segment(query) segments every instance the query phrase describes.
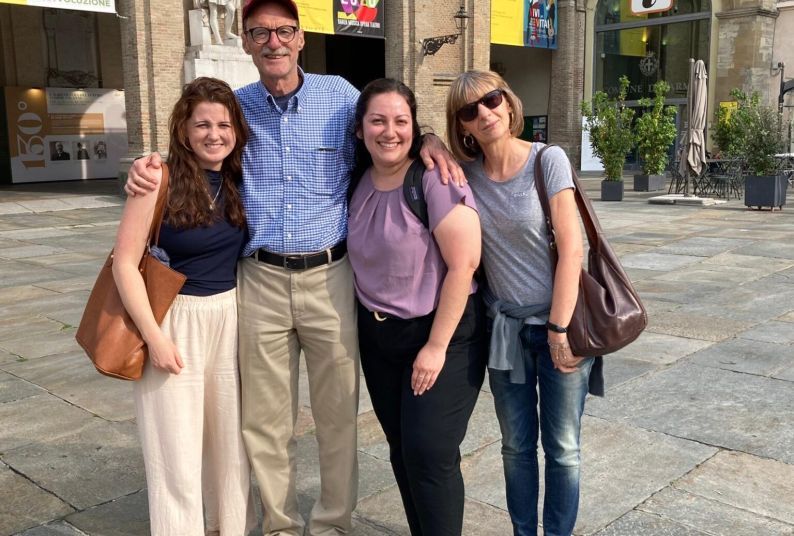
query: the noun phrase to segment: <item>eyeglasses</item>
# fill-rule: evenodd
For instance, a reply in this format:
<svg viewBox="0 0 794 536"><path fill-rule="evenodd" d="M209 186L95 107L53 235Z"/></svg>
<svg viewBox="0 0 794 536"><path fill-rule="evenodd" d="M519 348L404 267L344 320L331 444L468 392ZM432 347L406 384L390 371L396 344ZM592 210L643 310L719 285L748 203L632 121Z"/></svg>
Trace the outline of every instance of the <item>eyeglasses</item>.
<svg viewBox="0 0 794 536"><path fill-rule="evenodd" d="M299 27L296 26L285 25L274 29L259 27L252 28L246 31L246 32L255 43L262 45L268 43L272 34L274 31L278 39L283 44L293 41Z"/></svg>
<svg viewBox="0 0 794 536"><path fill-rule="evenodd" d="M479 110L479 104L482 104L489 109L493 110L503 103L503 90L497 89L487 93L482 97L476 101L466 104L457 111L457 116L461 121L468 122L473 120L477 117Z"/></svg>

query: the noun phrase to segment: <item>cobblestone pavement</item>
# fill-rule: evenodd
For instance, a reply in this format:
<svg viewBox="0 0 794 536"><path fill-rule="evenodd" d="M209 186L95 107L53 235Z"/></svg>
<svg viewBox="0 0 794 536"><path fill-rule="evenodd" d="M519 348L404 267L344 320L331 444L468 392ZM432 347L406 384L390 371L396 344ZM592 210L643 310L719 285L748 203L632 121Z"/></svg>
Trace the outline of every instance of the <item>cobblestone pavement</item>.
<svg viewBox="0 0 794 536"><path fill-rule="evenodd" d="M772 212L745 209L740 200L706 208L650 205L645 201L653 194L628 192L623 203L594 203L606 232L647 304L651 324L636 343L606 359L607 397L588 399L583 429L583 481L577 535L794 535L794 218L794 196L789 194L789 209ZM121 206L114 180L0 188L0 535L148 535L145 481L133 417L130 384L102 377L95 372L72 338L91 284L113 241ZM487 384L482 392L462 448L467 498L464 534L480 536L511 534L504 496L498 428ZM387 455L387 446L364 391L359 418L360 489L354 535L408 535ZM314 436L306 380L302 374L298 485L302 512L306 516L319 489ZM597 199L598 180L586 178L587 189Z"/></svg>

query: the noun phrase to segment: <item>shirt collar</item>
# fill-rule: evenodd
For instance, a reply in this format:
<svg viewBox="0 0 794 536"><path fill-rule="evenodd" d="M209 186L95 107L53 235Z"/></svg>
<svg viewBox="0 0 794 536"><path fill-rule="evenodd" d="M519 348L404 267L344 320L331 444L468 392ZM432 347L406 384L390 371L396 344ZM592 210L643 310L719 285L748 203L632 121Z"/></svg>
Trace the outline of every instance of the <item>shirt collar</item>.
<svg viewBox="0 0 794 536"><path fill-rule="evenodd" d="M298 71L301 82L297 91L290 99L287 105L287 110L292 105L297 111L301 111L301 105L299 104L302 100L306 90L307 85L307 78L305 73L302 68L298 65ZM267 103L268 103L274 108L276 108L275 98L269 91L262 81L259 85Z"/></svg>

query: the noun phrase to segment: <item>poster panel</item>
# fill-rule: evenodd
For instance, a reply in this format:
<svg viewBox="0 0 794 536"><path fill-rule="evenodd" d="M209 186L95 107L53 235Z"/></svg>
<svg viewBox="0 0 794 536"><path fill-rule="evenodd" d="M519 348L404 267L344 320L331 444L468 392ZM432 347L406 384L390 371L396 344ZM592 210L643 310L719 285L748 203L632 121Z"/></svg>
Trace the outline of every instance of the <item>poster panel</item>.
<svg viewBox="0 0 794 536"><path fill-rule="evenodd" d="M6 87L3 92L8 123L9 155L12 183L18 183L99 178L117 177L120 158L127 154L127 134L124 95L123 91L94 88L87 89Z"/></svg>
<svg viewBox="0 0 794 536"><path fill-rule="evenodd" d="M110 13L116 13L115 0L0 0L0 3L50 8L76 10L97 12Z"/></svg>
<svg viewBox="0 0 794 536"><path fill-rule="evenodd" d="M385 35L384 16L384 0L296 0L303 31L333 35L340 34L384 39Z"/></svg>
<svg viewBox="0 0 794 536"><path fill-rule="evenodd" d="M365 37L385 38L384 15L385 7L380 0L333 0L336 12L335 33Z"/></svg>
<svg viewBox="0 0 794 536"><path fill-rule="evenodd" d="M491 43L538 48L557 49L557 0L491 0Z"/></svg>
<svg viewBox="0 0 794 536"><path fill-rule="evenodd" d="M496 44L523 46L524 42L524 33L521 25L524 20L524 13L526 0L491 0L491 43Z"/></svg>

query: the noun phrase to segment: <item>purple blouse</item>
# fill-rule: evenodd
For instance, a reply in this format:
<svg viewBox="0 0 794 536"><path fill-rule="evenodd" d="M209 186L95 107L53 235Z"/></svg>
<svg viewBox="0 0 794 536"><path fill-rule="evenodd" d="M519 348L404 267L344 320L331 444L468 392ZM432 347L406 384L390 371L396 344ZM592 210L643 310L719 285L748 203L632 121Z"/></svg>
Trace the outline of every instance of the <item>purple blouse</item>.
<svg viewBox="0 0 794 536"><path fill-rule="evenodd" d="M431 232L458 203L477 210L472 193L468 185L461 188L453 184L442 185L437 170L427 171L423 177L423 187L428 209L430 229L425 228L421 221L413 214L405 201L402 186L388 191L375 190L369 169L362 177L351 199L347 242L350 261L353 269L356 296L367 309L406 319L427 315L437 307L442 283L447 271L446 265ZM471 293L476 292L476 283L472 280Z"/></svg>

